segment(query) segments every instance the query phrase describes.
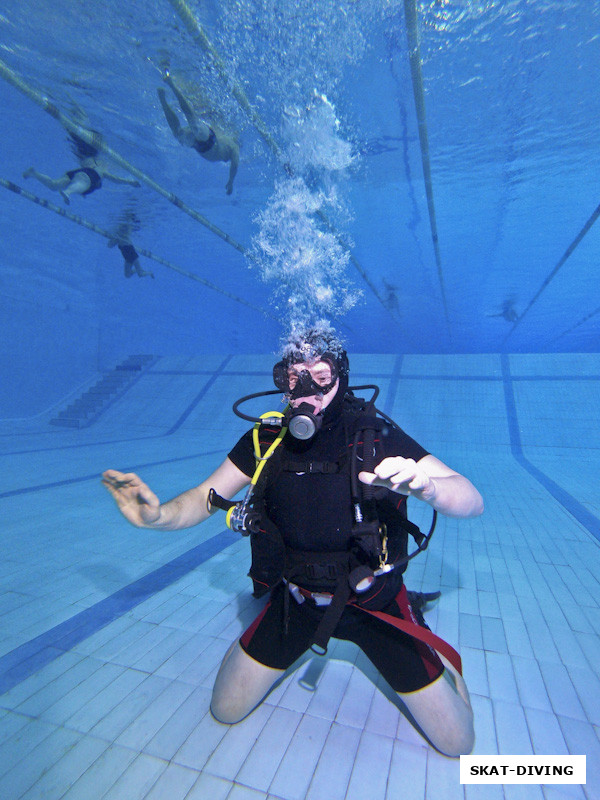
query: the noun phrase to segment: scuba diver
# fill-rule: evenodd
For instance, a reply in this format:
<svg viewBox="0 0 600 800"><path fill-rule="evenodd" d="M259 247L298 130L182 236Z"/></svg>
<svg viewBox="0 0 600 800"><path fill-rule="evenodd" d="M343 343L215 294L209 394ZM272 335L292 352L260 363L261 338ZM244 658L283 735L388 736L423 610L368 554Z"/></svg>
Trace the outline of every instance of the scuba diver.
<svg viewBox="0 0 600 800"><path fill-rule="evenodd" d="M65 203L70 205L70 197L74 194L86 196L101 188L103 178L118 184L140 187L139 182L134 179L117 176L107 171L98 159L99 149L75 134L69 131L69 138L74 153L79 163L79 167L68 171L60 177L55 179L37 171L33 166L23 172L23 178L33 177L49 189L60 193ZM95 137L100 138L101 134L92 131Z"/></svg>
<svg viewBox="0 0 600 800"><path fill-rule="evenodd" d="M406 517L406 497L412 496L447 516L467 518L483 513L483 499L471 482L429 453L386 416L378 417L372 404L355 396L352 390L378 387L349 387L349 357L333 331L312 329L290 339L273 373L276 390L247 396L236 402L234 412L255 422L254 429L244 434L214 473L200 484L164 504L137 475L111 469L103 473L103 481L124 516L135 526L176 531L200 523L220 508L227 511L227 525L250 536L255 594L271 593L265 608L225 655L214 684L210 711L218 721L229 724L243 720L266 696L290 666L309 648L323 655L330 637L356 642L389 683L433 746L448 757L469 753L474 743L473 714L457 652L429 630L419 610L412 607L402 576L408 561L409 534L423 550L428 540ZM255 418L239 413L239 404L253 398L283 392L288 403L286 410ZM227 500L246 488L244 501Z"/></svg>
<svg viewBox="0 0 600 800"><path fill-rule="evenodd" d="M205 122L197 117L189 103L172 78L168 69L163 71L163 79L171 88L188 123L187 127L181 125L176 113L167 102L165 89L161 87L157 92L166 120L173 134L182 145L192 147L205 159L212 162L219 161L230 162L229 177L226 186L226 194L231 195L233 191L233 182L239 166L239 147L234 138L215 126L210 126Z"/></svg>

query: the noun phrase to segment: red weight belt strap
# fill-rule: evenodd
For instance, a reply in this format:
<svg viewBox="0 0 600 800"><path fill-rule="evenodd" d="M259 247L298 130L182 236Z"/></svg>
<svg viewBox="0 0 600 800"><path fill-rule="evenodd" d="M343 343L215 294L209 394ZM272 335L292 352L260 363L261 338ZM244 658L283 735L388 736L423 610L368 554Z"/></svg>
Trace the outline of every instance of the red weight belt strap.
<svg viewBox="0 0 600 800"><path fill-rule="evenodd" d="M452 646L428 629L411 622L380 611L375 611L364 608L354 603L348 603L352 606L372 615L393 626L407 634L426 643L444 656L457 671L462 676L462 663L460 655Z"/></svg>

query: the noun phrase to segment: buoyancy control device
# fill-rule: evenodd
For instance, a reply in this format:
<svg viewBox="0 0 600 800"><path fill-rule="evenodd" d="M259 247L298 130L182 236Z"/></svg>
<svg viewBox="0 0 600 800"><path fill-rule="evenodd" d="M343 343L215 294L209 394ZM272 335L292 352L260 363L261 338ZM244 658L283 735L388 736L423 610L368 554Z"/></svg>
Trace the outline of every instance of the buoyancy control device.
<svg viewBox="0 0 600 800"><path fill-rule="evenodd" d="M252 433L256 468L244 498L238 501L226 500L210 489L209 506L225 510L227 525L233 530L251 538L252 562L249 574L253 581L255 597L259 597L284 581L289 589L284 595L284 631L287 631L287 612L290 594L300 603L310 594L318 606L320 594L303 588L313 573L321 583L326 576L331 582L330 594L326 596L324 613L310 649L321 655L327 652L327 645L347 604L351 604L425 643L445 656L455 669L462 675L461 658L454 648L427 628L410 620L400 619L381 610L387 602L377 579L384 579L395 570L403 571L409 561L427 548L436 525L437 512L433 510L430 528L426 534L406 518L404 498L397 502L398 495L384 488L370 486L359 481L358 471L373 471L376 436L386 424L399 430L399 426L388 416L373 405L380 389L374 385L349 386L343 402L355 417L350 476L354 518L350 549L340 553L295 553L286 548L279 529L268 517L264 504L265 468L288 432L289 407L283 412L269 412L255 418L239 411L239 406L252 399L280 393L269 391L243 396L233 406L234 414L255 423ZM413 612L439 596L440 592L426 594L407 592ZM372 389L374 394L368 402L354 396L353 391ZM410 534L417 546L410 554L406 543ZM326 472L332 469L331 462L316 467ZM393 529L402 529L404 536L389 536ZM404 541L404 547L393 547L399 540ZM385 505L392 494L396 502ZM261 441L268 442L263 453ZM363 456L359 465L359 448ZM374 595L380 605L371 601ZM294 577L300 585L293 583Z"/></svg>
<svg viewBox="0 0 600 800"><path fill-rule="evenodd" d="M332 553L319 559L313 555L312 575L322 582L328 575L334 591L341 573L351 591L359 595L368 592L377 578L406 565L413 558L427 548L435 527L437 514L434 509L430 530L425 534L398 509L398 496L388 490L363 484L358 478L359 470L373 471L376 436L386 424L397 429L397 424L373 405L380 389L373 384L349 387L343 406L354 418L350 476L353 510L352 547L339 555L340 564L336 567ZM295 555L287 552L280 533L265 512L260 481L266 466L288 431L289 407L283 412L273 411L255 417L242 413L238 407L249 400L280 393L274 390L241 397L233 406L234 413L244 419L254 422L253 439L256 468L244 498L239 501L226 500L211 489L208 504L226 511L226 522L231 529L251 537L252 563L250 574L254 582L255 595L259 596L285 578L301 581L301 564L306 554ZM402 552L389 553L389 523L413 537L416 547L409 555L405 547ZM353 391L372 389L373 395L368 402L354 396ZM317 465L311 464L309 468L324 471L332 468L331 462ZM386 519L380 519L383 498L388 498ZM271 442L262 452L260 442L270 438ZM319 560L326 565L319 573ZM359 463L359 450L363 457ZM391 494L395 500L389 502Z"/></svg>

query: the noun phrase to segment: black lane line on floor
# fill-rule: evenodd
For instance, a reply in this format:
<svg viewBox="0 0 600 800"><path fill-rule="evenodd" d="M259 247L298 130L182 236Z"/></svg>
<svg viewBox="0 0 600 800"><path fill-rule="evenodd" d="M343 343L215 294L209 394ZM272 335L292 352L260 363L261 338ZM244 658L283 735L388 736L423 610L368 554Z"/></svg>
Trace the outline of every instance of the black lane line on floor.
<svg viewBox="0 0 600 800"><path fill-rule="evenodd" d="M89 637L125 614L155 594L166 588L239 540L240 536L229 530L225 530L186 552L164 565L119 590L106 598L13 650L0 658L0 694L8 691Z"/></svg>
<svg viewBox="0 0 600 800"><path fill-rule="evenodd" d="M511 452L518 463L530 474L593 536L600 542L600 520L594 515L582 504L529 461L523 453L516 402L514 394L513 381L510 371L509 355L503 354L501 360L504 384L504 392L510 440Z"/></svg>
<svg viewBox="0 0 600 800"><path fill-rule="evenodd" d="M92 480L100 480L100 473L94 473L90 475L81 476L43 484L11 490L0 493L0 499L26 494L38 491L56 488ZM218 450L208 451L195 454L139 464L132 467L125 467L120 471L127 472L137 472L142 469L199 458L210 456L221 453L226 454L227 450L219 449Z"/></svg>

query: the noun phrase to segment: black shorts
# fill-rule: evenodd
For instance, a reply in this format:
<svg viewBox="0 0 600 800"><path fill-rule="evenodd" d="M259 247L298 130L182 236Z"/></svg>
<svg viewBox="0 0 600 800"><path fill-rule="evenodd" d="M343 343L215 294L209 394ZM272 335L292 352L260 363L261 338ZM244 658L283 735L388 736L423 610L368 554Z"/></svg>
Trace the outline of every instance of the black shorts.
<svg viewBox="0 0 600 800"><path fill-rule="evenodd" d="M413 692L430 684L442 674L444 667L437 653L429 646L355 606L347 605L333 635L336 638L354 642L367 656L394 690L401 693ZM284 670L291 666L311 645L317 627L324 613L324 607L316 607L310 599L300 604L290 595L288 633L284 634L284 597L287 587L280 585L274 591L268 604L240 638L240 644L246 653L260 663L271 668ZM394 600L381 610L390 615L415 622L427 627L421 615L415 616L409 604L405 585Z"/></svg>
<svg viewBox="0 0 600 800"><path fill-rule="evenodd" d="M100 174L94 168L80 168L66 172L66 174L71 181L79 172L85 174L88 178L90 182L90 186L86 191L81 193L82 197L88 195L102 187L102 182Z"/></svg>
<svg viewBox="0 0 600 800"><path fill-rule="evenodd" d="M203 141L201 140L196 140L192 146L198 153L203 154L209 151L214 145L216 141L216 135L213 129L209 127L209 138Z"/></svg>

